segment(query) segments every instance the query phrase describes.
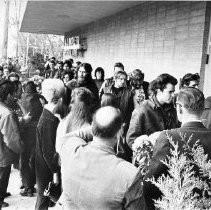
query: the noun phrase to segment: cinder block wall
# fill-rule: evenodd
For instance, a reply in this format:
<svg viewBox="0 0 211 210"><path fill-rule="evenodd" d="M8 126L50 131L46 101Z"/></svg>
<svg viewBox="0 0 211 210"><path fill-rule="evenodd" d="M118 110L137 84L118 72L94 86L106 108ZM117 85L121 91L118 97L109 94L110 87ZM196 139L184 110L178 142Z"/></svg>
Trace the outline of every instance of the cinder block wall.
<svg viewBox="0 0 211 210"><path fill-rule="evenodd" d="M66 33L66 37L78 35L87 39L87 50L82 57L73 58L77 60L89 62L93 65L93 68L100 66L105 69L107 77L113 74L113 66L115 62L122 62L125 66L126 71L130 72L136 68L142 69L145 73L145 79L150 81L162 73L169 73L179 78L186 73L191 73L200 72L203 44L204 25L205 19L206 2L187 2L146 2L139 5L98 21L97 21L71 32Z"/></svg>

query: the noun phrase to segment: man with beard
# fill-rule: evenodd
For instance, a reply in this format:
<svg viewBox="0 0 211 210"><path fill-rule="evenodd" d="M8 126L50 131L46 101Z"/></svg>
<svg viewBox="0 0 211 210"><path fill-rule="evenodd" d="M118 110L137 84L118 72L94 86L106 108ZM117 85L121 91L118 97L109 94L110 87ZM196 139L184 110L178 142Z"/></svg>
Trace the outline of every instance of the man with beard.
<svg viewBox="0 0 211 210"><path fill-rule="evenodd" d="M68 87L71 91L72 90L77 87L84 87L90 90L94 95L96 99L96 102L99 103L98 89L93 79L92 78L91 74L92 70L92 66L88 63L83 63L79 66L77 74L77 78L73 80L72 79L68 85Z"/></svg>

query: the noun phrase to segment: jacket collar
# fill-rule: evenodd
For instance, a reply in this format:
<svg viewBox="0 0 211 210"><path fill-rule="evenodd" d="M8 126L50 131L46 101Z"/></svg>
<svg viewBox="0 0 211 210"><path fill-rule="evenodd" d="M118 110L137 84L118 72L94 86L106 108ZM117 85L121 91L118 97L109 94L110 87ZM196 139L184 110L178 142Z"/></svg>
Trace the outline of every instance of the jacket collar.
<svg viewBox="0 0 211 210"><path fill-rule="evenodd" d="M90 146L103 151L107 152L111 154L114 154L115 156L115 152L113 148L107 145L100 143L96 141L92 141L90 144Z"/></svg>
<svg viewBox="0 0 211 210"><path fill-rule="evenodd" d="M149 98L149 102L152 102L150 103L153 109L157 109L162 107L161 106L158 101L155 95L153 95Z"/></svg>
<svg viewBox="0 0 211 210"><path fill-rule="evenodd" d="M189 121L191 122L187 122L182 125L182 128L206 128L203 124L202 122L198 121Z"/></svg>

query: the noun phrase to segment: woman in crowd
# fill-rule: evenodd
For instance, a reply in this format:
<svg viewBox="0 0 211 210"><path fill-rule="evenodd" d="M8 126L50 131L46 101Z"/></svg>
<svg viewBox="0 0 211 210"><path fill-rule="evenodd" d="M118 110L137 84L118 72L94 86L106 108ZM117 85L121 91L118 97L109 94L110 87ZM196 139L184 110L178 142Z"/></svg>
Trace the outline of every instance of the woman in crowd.
<svg viewBox="0 0 211 210"><path fill-rule="evenodd" d="M99 91L104 81L104 69L101 67L97 67L95 71L95 79L96 77L95 82L97 86L97 87Z"/></svg>
<svg viewBox="0 0 211 210"><path fill-rule="evenodd" d="M71 135L75 135L80 129L90 127L92 119L93 114L96 109L94 101L95 100L94 96L91 91L86 88L82 87L73 90L72 94L72 98L70 106L70 112L60 123L57 130L57 145L56 147L58 152L59 152L63 142L68 139ZM66 138L65 138L60 141L60 138L64 136L68 137ZM86 138L92 138L89 134ZM65 135L68 134L67 136Z"/></svg>
<svg viewBox="0 0 211 210"><path fill-rule="evenodd" d="M58 107L60 103L59 103L65 91L63 82L59 79L45 79L42 84L42 93L48 102L44 107L43 111L38 123L37 128L36 156L35 158L36 176L37 185L38 191L37 199L35 209L40 210L48 209L49 203L50 202L49 198L43 195L45 189L52 180L53 180L55 184L59 184L59 178L60 168L58 160L58 155L55 150L56 133L57 127L59 123L59 119L57 113Z"/></svg>

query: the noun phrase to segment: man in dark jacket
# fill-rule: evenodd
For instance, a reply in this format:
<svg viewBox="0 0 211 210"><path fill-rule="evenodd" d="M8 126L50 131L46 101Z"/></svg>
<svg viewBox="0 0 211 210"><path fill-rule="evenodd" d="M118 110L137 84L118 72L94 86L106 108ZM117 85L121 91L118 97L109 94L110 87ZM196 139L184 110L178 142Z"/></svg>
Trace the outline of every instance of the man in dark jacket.
<svg viewBox="0 0 211 210"><path fill-rule="evenodd" d="M36 150L35 164L36 174L36 179L37 183L38 191L37 199L35 209L38 210L44 210L48 209L49 203L50 202L49 198L43 195L45 189L53 179L55 184L59 184L59 172L60 174L59 158L58 154L55 149L56 133L57 128L59 123L59 120L57 116L57 111L59 103L65 91L63 82L59 79L45 79L42 84L42 93L48 102L44 107L38 123L37 127Z"/></svg>
<svg viewBox="0 0 211 210"><path fill-rule="evenodd" d="M171 146L169 141L166 135L171 136L174 143L178 143L180 153L183 149L184 142L181 136L185 137L184 141L188 141L191 138L189 145L191 148L196 142L196 141L200 140L200 144L204 149L205 153L208 154L208 159L211 159L211 131L206 128L205 127L200 120L202 113L204 109L204 96L202 92L195 88L189 87L181 90L178 95L177 100L177 114L179 120L182 124L181 128L178 128L162 132L158 138L154 147L153 153L153 157L150 164L149 168L149 172L146 174L145 179L154 177L156 179L163 174L167 174L168 169L161 161L166 159L167 156L170 156L170 150ZM149 182L144 183L145 196L147 204L150 209L154 209L154 203L152 199L156 199L160 198L162 194L159 189Z"/></svg>
<svg viewBox="0 0 211 210"><path fill-rule="evenodd" d="M13 112L6 104L8 98L13 94L14 88L14 87L10 81L6 80L1 82L0 83L0 210L2 206L3 207L7 207L9 204L5 202L4 203L4 199L8 185L9 178L11 170L11 166L18 158L18 154L20 154L23 150L24 149L22 141L20 140L20 136L17 118L15 116Z"/></svg>
<svg viewBox="0 0 211 210"><path fill-rule="evenodd" d="M149 99L143 102L143 104L136 108L133 112L130 123L129 129L127 135L127 143L131 149L133 143L136 138L142 135L149 135L155 132L178 127L178 123L176 114L176 110L173 105L172 101L174 96L175 86L177 83L177 79L172 76L168 74L162 74L151 82L149 87L150 95Z"/></svg>
<svg viewBox="0 0 211 210"><path fill-rule="evenodd" d="M120 108L122 114L123 122L121 133L119 136L119 139L117 151L117 155L128 161L131 161L132 153L125 140L126 134L129 124L132 112L134 108L133 98L134 94L133 94L132 90L128 89L127 84L126 86L127 78L127 73L121 70L117 72L116 73L114 77L114 83L109 86L105 87L103 91L105 93L111 93L115 98L116 99L118 108Z"/></svg>
<svg viewBox="0 0 211 210"><path fill-rule="evenodd" d="M69 90L73 91L72 90L78 87L84 87L90 90L94 95L96 99L96 104L100 103L99 102L98 89L93 79L92 78L91 71L92 73L92 68L91 64L87 63L82 63L78 68L77 74L77 78L70 81L67 86Z"/></svg>
<svg viewBox="0 0 211 210"><path fill-rule="evenodd" d="M114 76L111 77L106 79L103 83L99 91L99 93L100 99L104 93L104 89L107 87L112 85L113 83L114 85L115 79L114 81ZM119 71L124 71L124 65L120 62L118 62L114 64L114 75Z"/></svg>

